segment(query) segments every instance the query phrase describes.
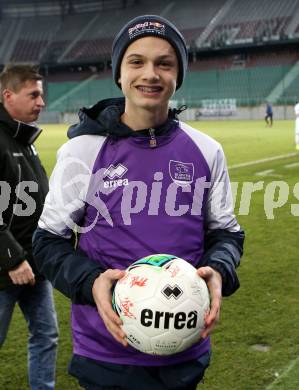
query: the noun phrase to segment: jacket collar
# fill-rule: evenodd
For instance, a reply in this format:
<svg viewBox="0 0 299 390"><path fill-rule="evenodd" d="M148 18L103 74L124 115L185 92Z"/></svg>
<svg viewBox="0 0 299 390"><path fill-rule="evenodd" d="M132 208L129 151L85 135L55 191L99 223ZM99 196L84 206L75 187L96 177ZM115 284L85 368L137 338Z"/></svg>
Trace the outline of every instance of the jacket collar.
<svg viewBox="0 0 299 390"><path fill-rule="evenodd" d="M15 139L19 142L25 145L31 145L38 137L43 130L33 125L27 124L23 122L15 120L11 117L4 107L2 103L0 103L0 125L5 124L3 128L11 137Z"/></svg>
<svg viewBox="0 0 299 390"><path fill-rule="evenodd" d="M120 118L125 108L125 98L115 98L111 99L107 99L100 101L90 108L82 108L79 112L80 123L71 126L68 131L68 137L73 138L77 136L89 134L109 136L116 138L143 136L150 136L149 131L151 129L146 129L135 131L130 128L120 121ZM180 110L171 110L170 108L167 121L163 124L155 128L155 134L156 136L167 134L178 123L177 114L181 112Z"/></svg>

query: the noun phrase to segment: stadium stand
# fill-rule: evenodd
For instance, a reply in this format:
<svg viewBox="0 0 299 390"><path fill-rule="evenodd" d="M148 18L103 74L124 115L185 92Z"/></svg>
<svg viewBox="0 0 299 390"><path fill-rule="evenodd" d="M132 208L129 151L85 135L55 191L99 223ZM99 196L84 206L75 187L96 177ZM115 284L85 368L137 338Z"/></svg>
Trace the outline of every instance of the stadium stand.
<svg viewBox="0 0 299 390"><path fill-rule="evenodd" d="M53 31L55 31L55 27L60 17L54 16L42 16L37 18L35 17L30 17L19 20L19 33L18 38L15 44L14 49L11 56L10 61L15 62L39 62L43 54L45 48L53 35Z"/></svg>
<svg viewBox="0 0 299 390"><path fill-rule="evenodd" d="M81 13L83 14L67 15L61 20L57 24L58 28L56 30L55 34L52 38L48 45L48 47L43 57L43 61L49 60L53 62L57 61L60 62L71 44L76 40L78 36L85 27L89 24L91 19L94 18L94 15L89 13Z"/></svg>
<svg viewBox="0 0 299 390"><path fill-rule="evenodd" d="M285 51L279 52L265 53L253 54L249 56L246 62L246 67L277 65L289 65L295 63L299 58L299 53L292 51L287 50Z"/></svg>
<svg viewBox="0 0 299 390"><path fill-rule="evenodd" d="M186 102L192 106L200 105L202 99L212 99L235 98L238 104L246 105L257 104L272 96L273 101L293 103L297 98L299 87L299 78L296 65L299 59L297 47L299 39L299 0L272 1L268 0L251 0L250 4L245 0L202 0L199 5L198 0L166 0L162 2L158 0L120 0L84 1L74 0L58 1L11 0L10 2L2 2L2 18L0 22L0 56L2 64L9 62L27 62L39 64L47 77L47 98L49 110L76 111L81 104L87 106L104 97L120 96L120 91L115 87L111 79L110 60L111 46L114 35L125 22L135 16L146 13L163 15L176 24L184 34L189 48L189 71L185 84L175 97L178 102Z"/></svg>
<svg viewBox="0 0 299 390"><path fill-rule="evenodd" d="M297 74L297 75L293 82L285 89L283 93L283 97L282 102L285 102L286 100L290 96L297 96L297 100L299 96L299 74Z"/></svg>
<svg viewBox="0 0 299 390"><path fill-rule="evenodd" d="M247 1L242 0L240 1L234 1L229 11L215 26L205 43L206 46L216 46L235 43L242 43L275 39L285 36L287 27L291 20L295 9L297 5L296 1L287 0L283 2L274 2L270 7L270 2L265 0L260 1L256 0L252 1L249 8Z"/></svg>

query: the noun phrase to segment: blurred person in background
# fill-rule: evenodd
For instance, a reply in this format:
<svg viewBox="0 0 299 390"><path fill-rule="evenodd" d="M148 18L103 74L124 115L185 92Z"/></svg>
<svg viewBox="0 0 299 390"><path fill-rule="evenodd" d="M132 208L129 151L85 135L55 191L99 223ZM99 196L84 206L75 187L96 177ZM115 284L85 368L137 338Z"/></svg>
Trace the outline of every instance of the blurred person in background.
<svg viewBox="0 0 299 390"><path fill-rule="evenodd" d="M273 109L271 104L269 103L271 102L267 102L266 105L266 109L265 120L266 124L268 127L272 127L273 123Z"/></svg>
<svg viewBox="0 0 299 390"><path fill-rule="evenodd" d="M32 236L43 208L44 200L48 190L48 180L33 143L42 131L35 124L44 105L42 76L38 72L36 68L29 65L7 65L0 76L1 92L0 115L0 172L1 194L0 235L0 348L4 343L16 303L20 307L28 326L29 333L28 346L28 372L30 388L34 390L53 390L55 386L56 353L58 338L57 320L53 299L52 285L39 274L33 261L32 246Z"/></svg>

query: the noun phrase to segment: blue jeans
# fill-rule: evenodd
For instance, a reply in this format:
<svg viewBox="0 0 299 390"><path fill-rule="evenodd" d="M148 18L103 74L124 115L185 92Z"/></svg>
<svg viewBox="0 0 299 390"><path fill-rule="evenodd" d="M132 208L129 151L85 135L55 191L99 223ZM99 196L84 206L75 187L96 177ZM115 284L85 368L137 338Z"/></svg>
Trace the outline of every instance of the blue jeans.
<svg viewBox="0 0 299 390"><path fill-rule="evenodd" d="M34 286L25 285L21 286L17 285L9 287L4 290L0 290L0 349L5 340L16 302L18 303L28 325L29 332L28 351L28 369L29 381L31 390L53 390L55 386L56 353L58 338L58 330L56 313L54 306L52 286L47 280L37 281Z"/></svg>

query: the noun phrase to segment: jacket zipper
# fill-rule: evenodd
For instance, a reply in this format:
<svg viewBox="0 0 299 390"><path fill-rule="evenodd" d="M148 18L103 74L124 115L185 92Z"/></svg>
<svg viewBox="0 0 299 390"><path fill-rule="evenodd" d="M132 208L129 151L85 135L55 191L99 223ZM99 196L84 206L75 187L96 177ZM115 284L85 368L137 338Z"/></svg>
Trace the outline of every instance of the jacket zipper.
<svg viewBox="0 0 299 390"><path fill-rule="evenodd" d="M155 136L155 129L153 128L149 128L149 133L150 137L149 144L151 148L153 148L157 147L157 140Z"/></svg>
<svg viewBox="0 0 299 390"><path fill-rule="evenodd" d="M14 217L15 211L17 207L17 201L19 198L20 192L16 193L16 202L13 206L12 214L11 214L9 222L7 226L8 231L10 228ZM18 164L18 182L17 186L21 181L21 166L19 162Z"/></svg>

